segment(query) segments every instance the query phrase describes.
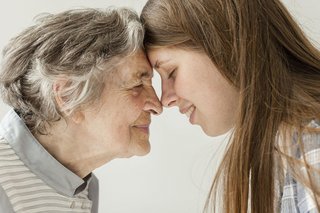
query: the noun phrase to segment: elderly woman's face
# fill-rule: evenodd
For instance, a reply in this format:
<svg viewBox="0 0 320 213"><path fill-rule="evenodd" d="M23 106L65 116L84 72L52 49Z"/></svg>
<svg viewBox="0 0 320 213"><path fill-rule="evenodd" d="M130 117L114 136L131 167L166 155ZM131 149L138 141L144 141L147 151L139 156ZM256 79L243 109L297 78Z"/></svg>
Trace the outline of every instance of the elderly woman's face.
<svg viewBox="0 0 320 213"><path fill-rule="evenodd" d="M120 64L115 71L111 72L105 80L105 87L102 93L100 103L97 107L90 107L84 111L86 130L97 143L92 145L100 147L101 151L105 151L113 153L114 157L129 157L135 155L145 155L150 151L149 136L149 127L151 120L151 114L160 114L162 111L162 107L156 95L151 81L153 74L152 69L144 53L141 51L136 54L124 59L123 63Z"/></svg>

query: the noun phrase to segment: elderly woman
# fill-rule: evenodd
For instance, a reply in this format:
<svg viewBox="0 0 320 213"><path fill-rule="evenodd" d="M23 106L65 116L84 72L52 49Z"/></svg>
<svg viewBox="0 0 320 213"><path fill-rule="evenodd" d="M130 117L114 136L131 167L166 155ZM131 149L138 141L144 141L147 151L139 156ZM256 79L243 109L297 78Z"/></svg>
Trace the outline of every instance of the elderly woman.
<svg viewBox="0 0 320 213"><path fill-rule="evenodd" d="M1 94L4 101L13 108L4 118L0 126L0 212L10 213L15 212L98 212L98 182L91 171L115 158L125 158L135 155L145 155L150 151L149 137L150 114L161 114L162 108L151 84L152 70L142 48L144 31L137 15L132 11L125 9L113 9L105 10L84 9L68 11L59 14L42 17L37 24L25 30L11 41L4 51L4 58L0 76Z"/></svg>

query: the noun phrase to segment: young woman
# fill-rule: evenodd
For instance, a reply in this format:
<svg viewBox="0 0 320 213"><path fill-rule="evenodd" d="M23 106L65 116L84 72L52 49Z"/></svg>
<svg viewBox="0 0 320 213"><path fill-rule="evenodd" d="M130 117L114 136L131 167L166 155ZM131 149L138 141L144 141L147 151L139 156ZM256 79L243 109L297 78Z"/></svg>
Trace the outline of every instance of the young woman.
<svg viewBox="0 0 320 213"><path fill-rule="evenodd" d="M212 136L219 135L231 129L233 133L221 164L212 185L205 210L217 212L252 212L257 213L284 212L320 212L320 53L308 40L286 9L279 0L149 0L142 11L141 19L146 29L145 43L151 63L161 76L162 82L162 104L167 107L176 106L189 117L191 123L200 125L206 134Z"/></svg>

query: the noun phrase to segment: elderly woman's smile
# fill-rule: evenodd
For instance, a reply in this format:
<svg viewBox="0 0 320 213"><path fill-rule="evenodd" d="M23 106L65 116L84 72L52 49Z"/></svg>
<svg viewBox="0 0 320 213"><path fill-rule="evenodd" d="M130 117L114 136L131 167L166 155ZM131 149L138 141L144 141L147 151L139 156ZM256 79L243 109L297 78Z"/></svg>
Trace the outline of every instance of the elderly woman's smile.
<svg viewBox="0 0 320 213"><path fill-rule="evenodd" d="M138 119L137 122L131 127L135 128L139 129L139 130L144 132L145 133L149 134L149 128L151 121L151 119L149 115L148 118L142 119Z"/></svg>

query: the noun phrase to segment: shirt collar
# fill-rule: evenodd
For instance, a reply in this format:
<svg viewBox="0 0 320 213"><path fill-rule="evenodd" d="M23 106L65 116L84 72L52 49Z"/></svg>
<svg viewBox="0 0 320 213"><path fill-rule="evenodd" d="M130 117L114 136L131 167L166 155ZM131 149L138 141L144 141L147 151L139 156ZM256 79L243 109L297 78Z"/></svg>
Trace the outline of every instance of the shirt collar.
<svg viewBox="0 0 320 213"><path fill-rule="evenodd" d="M6 140L29 169L50 186L59 192L70 197L79 193L85 189L88 181L90 182L91 174L84 180L65 167L52 156L36 139L29 130L23 121L15 111L12 108L4 117L0 125L0 134Z"/></svg>

